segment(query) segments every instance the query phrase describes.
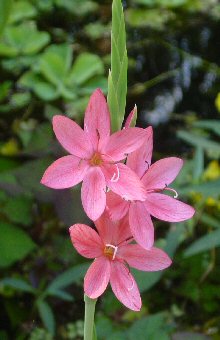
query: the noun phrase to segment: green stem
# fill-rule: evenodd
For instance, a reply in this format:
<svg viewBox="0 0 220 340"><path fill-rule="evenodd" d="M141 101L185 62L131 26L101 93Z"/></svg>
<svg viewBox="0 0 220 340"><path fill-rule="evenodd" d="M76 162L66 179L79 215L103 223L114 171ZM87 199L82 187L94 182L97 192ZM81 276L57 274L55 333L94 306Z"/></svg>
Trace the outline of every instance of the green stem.
<svg viewBox="0 0 220 340"><path fill-rule="evenodd" d="M94 323L94 319L95 307L97 299L92 299L90 298L86 295L84 295L85 309L85 313L84 332L84 340L93 340Z"/></svg>

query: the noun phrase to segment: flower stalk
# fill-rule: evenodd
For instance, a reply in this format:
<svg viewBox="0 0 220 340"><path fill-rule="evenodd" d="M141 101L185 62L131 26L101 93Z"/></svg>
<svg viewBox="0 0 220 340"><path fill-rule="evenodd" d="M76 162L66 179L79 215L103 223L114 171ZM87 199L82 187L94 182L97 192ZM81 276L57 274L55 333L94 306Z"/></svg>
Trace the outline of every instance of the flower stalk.
<svg viewBox="0 0 220 340"><path fill-rule="evenodd" d="M94 316L97 299L93 299L89 298L85 293L84 297L85 307L85 311L84 330L84 340L93 340L94 328Z"/></svg>

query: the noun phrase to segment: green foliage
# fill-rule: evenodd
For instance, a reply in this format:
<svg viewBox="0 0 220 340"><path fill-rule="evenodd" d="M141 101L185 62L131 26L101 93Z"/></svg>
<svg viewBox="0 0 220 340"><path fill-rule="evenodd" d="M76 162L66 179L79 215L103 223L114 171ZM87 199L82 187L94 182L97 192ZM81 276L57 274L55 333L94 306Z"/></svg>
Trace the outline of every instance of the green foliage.
<svg viewBox="0 0 220 340"><path fill-rule="evenodd" d="M0 0L0 14L1 12L0 19L0 37L6 25L7 21L9 17L13 2L13 0L9 0L5 1L6 0Z"/></svg>
<svg viewBox="0 0 220 340"><path fill-rule="evenodd" d="M13 264L17 261L21 260L34 250L36 246L27 233L16 227L10 224L4 223L2 222L0 225L0 244L1 252L0 263L0 267L7 267Z"/></svg>
<svg viewBox="0 0 220 340"><path fill-rule="evenodd" d="M213 249L215 247L216 247L220 246L220 230L215 230L217 231L213 231L206 235L200 238L191 244L185 251L185 256L188 257L205 251Z"/></svg>
<svg viewBox="0 0 220 340"><path fill-rule="evenodd" d="M55 331L55 323L54 316L53 312L51 308L48 304L48 303L43 300L39 299L37 302L37 307L41 318L46 327L51 334L54 335Z"/></svg>
<svg viewBox="0 0 220 340"><path fill-rule="evenodd" d="M98 56L90 53L82 53L77 57L72 66L72 54L73 52L71 46L66 44L59 45L50 45L40 57L37 65L34 65L32 71L29 71L22 76L19 82L20 85L28 89L32 89L39 98L46 101L54 100L61 97L65 100L70 101L75 99L79 96L86 95L91 91L103 84L103 80L102 75L104 70L102 61Z"/></svg>
<svg viewBox="0 0 220 340"><path fill-rule="evenodd" d="M127 85L127 66L128 62L126 44L126 38L124 18L123 10L121 0L114 0L112 6L112 23L111 46L111 70L109 71L108 84L108 103L111 115L112 131L116 131L120 129L124 118L125 108L126 103Z"/></svg>

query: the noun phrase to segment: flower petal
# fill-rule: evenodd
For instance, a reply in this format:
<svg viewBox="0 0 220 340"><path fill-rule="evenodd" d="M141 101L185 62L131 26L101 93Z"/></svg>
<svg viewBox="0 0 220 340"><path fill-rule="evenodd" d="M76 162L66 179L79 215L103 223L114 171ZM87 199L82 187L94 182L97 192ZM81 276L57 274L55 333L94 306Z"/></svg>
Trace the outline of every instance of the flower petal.
<svg viewBox="0 0 220 340"><path fill-rule="evenodd" d="M162 270L170 266L172 262L172 261L166 253L162 250L154 247L148 250L144 249L138 245L136 244L130 244L124 246L120 248L120 253L128 264L130 266L139 270L146 271L157 271Z"/></svg>
<svg viewBox="0 0 220 340"><path fill-rule="evenodd" d="M105 178L100 168L96 167L91 167L88 172L84 178L82 186L81 193L82 204L85 211L89 218L93 220L97 220L100 217L104 210L106 205L106 192L105 194L106 187L106 183Z"/></svg>
<svg viewBox="0 0 220 340"><path fill-rule="evenodd" d="M133 202L135 203L131 203L129 211L129 220L131 232L133 236L137 243L145 249L149 249L153 246L154 240L154 227L149 213L146 209L144 203L140 202Z"/></svg>
<svg viewBox="0 0 220 340"><path fill-rule="evenodd" d="M136 104L133 110L132 110L126 119L124 126L124 128L128 128L134 126L135 126L137 115L137 107Z"/></svg>
<svg viewBox="0 0 220 340"><path fill-rule="evenodd" d="M106 139L110 134L110 116L106 100L101 90L102 89L98 89L93 92L90 98L85 114L84 123L84 130L88 135L95 149L97 148L100 136L100 140Z"/></svg>
<svg viewBox="0 0 220 340"><path fill-rule="evenodd" d="M58 115L53 117L53 129L56 136L61 145L69 152L74 155L80 158L90 158L92 154L93 150L92 144L91 144L89 139L86 134L81 128L80 126L70 119L64 116Z"/></svg>
<svg viewBox="0 0 220 340"><path fill-rule="evenodd" d="M95 221L95 225L100 236L104 244L110 244L112 243L113 235L115 231L116 227L115 223L111 220L109 214L108 215L108 211L105 210L103 214Z"/></svg>
<svg viewBox="0 0 220 340"><path fill-rule="evenodd" d="M142 201L145 200L146 194L145 188L136 174L124 164L120 163L116 165L109 165L105 164L102 168L104 174L106 179L107 185L112 191L119 195L123 198L127 200L138 200Z"/></svg>
<svg viewBox="0 0 220 340"><path fill-rule="evenodd" d="M114 261L113 263L112 261L111 271L110 282L112 289L114 293L118 299L120 301L127 307L132 310L137 311L141 310L141 300L140 293L134 278L127 267L122 263L118 261Z"/></svg>
<svg viewBox="0 0 220 340"><path fill-rule="evenodd" d="M113 221L119 220L126 215L129 209L130 203L123 199L118 195L111 191L109 192L108 192L106 196L107 200L107 203L106 203L110 217Z"/></svg>
<svg viewBox="0 0 220 340"><path fill-rule="evenodd" d="M119 161L125 158L127 154L131 153L137 149L143 144L146 137L145 132L145 130L141 128L133 127L134 128L129 128L118 131L110 136L110 137L103 153L107 154L108 155L115 161Z"/></svg>
<svg viewBox="0 0 220 340"><path fill-rule="evenodd" d="M173 181L176 177L181 169L183 165L183 160L179 158L173 157L168 157L170 158L165 158L158 161L153 164L142 178L142 181L147 189L163 189Z"/></svg>
<svg viewBox="0 0 220 340"><path fill-rule="evenodd" d="M184 203L169 196L162 194L156 193L152 193L147 195L146 201L144 203L146 208L150 214L159 219L162 220L170 222L178 222L183 221L189 219L193 216L195 212L194 208L189 205Z"/></svg>
<svg viewBox="0 0 220 340"><path fill-rule="evenodd" d="M107 287L109 281L111 268L111 265L110 260L103 256L102 257L96 258L92 264L89 268L85 276L84 281L84 290L86 295L93 299L98 297L104 292Z"/></svg>
<svg viewBox="0 0 220 340"><path fill-rule="evenodd" d="M90 227L86 225L82 224L75 224L69 228L70 235L71 239L73 245L80 254L81 255L87 258L95 258L101 256L103 253L103 248L104 246L100 237L97 232Z"/></svg>
<svg viewBox="0 0 220 340"><path fill-rule="evenodd" d="M152 155L153 147L153 132L152 127L149 127L145 129L146 136L145 140L143 144L140 148L133 152L128 156L126 165L130 168L141 178L149 167L150 167Z"/></svg>
<svg viewBox="0 0 220 340"><path fill-rule="evenodd" d="M79 159L79 158L72 155L68 155L58 159L47 168L41 180L41 183L48 187L56 189L60 189L69 188L76 185L82 181L85 174L89 167L88 162Z"/></svg>

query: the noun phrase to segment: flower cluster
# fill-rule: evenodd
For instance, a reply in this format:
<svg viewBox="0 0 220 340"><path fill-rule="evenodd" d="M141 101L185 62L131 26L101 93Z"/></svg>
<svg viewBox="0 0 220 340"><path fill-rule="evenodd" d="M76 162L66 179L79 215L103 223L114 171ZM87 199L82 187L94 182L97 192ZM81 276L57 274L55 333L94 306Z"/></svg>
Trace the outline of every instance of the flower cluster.
<svg viewBox="0 0 220 340"><path fill-rule="evenodd" d="M82 224L77 224L70 227L70 234L73 245L82 256L95 259L87 272L84 282L85 294L91 298L97 298L104 292L109 282L115 295L124 305L133 310L138 311L141 307L141 299L137 285L130 271L130 267L136 268L143 271L156 271L164 269L171 265L171 261L167 254L154 246L154 230L151 215L164 221L175 222L181 221L191 218L195 210L190 206L178 200L176 191L168 186L178 174L183 164L181 159L173 157L162 159L151 165L151 161L153 146L153 134L151 126L145 129L130 126L134 114L134 110L129 114L123 130L110 134L110 116L105 97L98 88L92 95L85 113L84 130L73 121L64 116L54 116L53 121L53 127L55 135L60 143L70 154L55 161L44 173L41 183L51 188L57 189L70 188L83 181L81 192L82 205L89 218L94 221L96 230ZM167 191L174 193L174 198L166 194Z"/></svg>

